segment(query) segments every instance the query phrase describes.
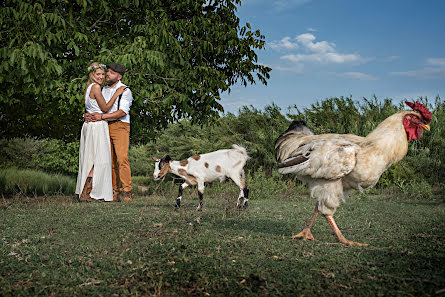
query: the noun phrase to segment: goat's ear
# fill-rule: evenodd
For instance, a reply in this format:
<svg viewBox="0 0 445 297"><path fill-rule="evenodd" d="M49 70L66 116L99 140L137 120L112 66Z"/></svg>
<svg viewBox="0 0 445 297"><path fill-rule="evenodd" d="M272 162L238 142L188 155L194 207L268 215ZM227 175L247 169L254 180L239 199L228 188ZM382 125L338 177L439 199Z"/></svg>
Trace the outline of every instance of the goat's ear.
<svg viewBox="0 0 445 297"><path fill-rule="evenodd" d="M165 161L166 162L170 162L172 160L170 156L168 155L167 155L164 157Z"/></svg>
<svg viewBox="0 0 445 297"><path fill-rule="evenodd" d="M152 157L152 160L156 162L160 160L159 159L155 157Z"/></svg>

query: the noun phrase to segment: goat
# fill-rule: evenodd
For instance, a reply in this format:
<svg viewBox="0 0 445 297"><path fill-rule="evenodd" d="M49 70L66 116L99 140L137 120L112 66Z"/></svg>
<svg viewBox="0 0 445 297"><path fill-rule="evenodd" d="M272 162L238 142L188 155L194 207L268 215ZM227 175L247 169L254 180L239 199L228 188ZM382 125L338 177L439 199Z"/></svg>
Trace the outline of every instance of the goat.
<svg viewBox="0 0 445 297"><path fill-rule="evenodd" d="M246 209L248 205L248 196L249 190L245 182L244 172L243 168L248 158L247 152L245 148L237 145L232 145L232 149L225 149L199 155L194 155L183 161L173 161L168 154L161 159L153 157L155 163L155 167L153 175L154 180L158 180L170 172L184 179L186 181L180 185L175 207L179 209L181 202L183 190L191 185L198 185L199 204L196 211L201 211L203 206L204 183L218 180L222 183L227 177L233 180L235 184L239 186L240 192L237 202L237 209Z"/></svg>

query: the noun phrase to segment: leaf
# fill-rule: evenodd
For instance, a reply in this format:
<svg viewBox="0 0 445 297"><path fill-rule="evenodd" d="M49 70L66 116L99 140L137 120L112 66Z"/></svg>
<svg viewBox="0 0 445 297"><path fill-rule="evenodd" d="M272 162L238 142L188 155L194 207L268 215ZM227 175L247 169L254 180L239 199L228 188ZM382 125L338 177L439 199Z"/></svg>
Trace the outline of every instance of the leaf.
<svg viewBox="0 0 445 297"><path fill-rule="evenodd" d="M77 0L72 2L55 0L31 2L12 1L0 11L3 25L13 37L2 49L2 83L9 86L0 92L0 97L18 101L26 107L20 110L20 116L0 119L1 124L6 123L12 128L5 133L26 134L42 137L58 137L66 139L77 139L79 131L78 117L83 108L82 98L87 76L86 68L93 60L105 63L120 62L128 69L123 78L123 82L131 86L134 99L131 110L132 122L132 141L141 141L153 135L155 130L164 128L170 122L188 118L198 123L205 123L216 117L224 109L217 101L223 91L228 90L238 81L246 84L257 82L266 83L271 69L260 64L255 52L264 45L264 39L258 30L253 30L258 37L252 38L252 28L250 24L240 28L235 6L220 0L214 2L217 8L210 13L205 12L202 3L188 0L166 1L153 1L125 0L118 2ZM48 122L52 122L51 129L43 129Z"/></svg>

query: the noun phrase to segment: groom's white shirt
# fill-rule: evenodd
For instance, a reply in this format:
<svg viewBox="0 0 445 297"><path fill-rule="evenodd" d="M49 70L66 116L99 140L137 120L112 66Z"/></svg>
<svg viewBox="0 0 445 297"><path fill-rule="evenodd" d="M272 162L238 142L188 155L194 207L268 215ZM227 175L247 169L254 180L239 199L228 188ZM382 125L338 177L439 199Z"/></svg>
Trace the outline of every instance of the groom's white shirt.
<svg viewBox="0 0 445 297"><path fill-rule="evenodd" d="M121 98L120 103L119 109L125 112L126 114L127 115L116 120L128 123L130 123L130 114L129 114L133 99L131 91L128 87L123 93ZM112 87L106 86L102 89L102 94L106 102L108 103L117 89L121 86L126 86L120 81L118 81L115 86ZM113 105L107 113L111 113L117 111L118 102L119 98L118 100L117 98Z"/></svg>

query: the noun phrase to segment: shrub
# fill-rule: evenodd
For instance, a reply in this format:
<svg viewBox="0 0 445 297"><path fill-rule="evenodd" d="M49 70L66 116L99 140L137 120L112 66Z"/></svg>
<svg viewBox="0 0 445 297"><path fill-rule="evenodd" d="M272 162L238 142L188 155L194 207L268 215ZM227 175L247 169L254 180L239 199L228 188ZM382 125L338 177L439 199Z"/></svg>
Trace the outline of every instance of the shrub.
<svg viewBox="0 0 445 297"><path fill-rule="evenodd" d="M131 168L131 172L132 176L152 176L154 168L154 163L152 157L154 152L150 149L151 145L136 145L131 147L129 151L129 160Z"/></svg>
<svg viewBox="0 0 445 297"><path fill-rule="evenodd" d="M54 173L76 176L78 169L79 142L64 143L64 141L55 139L37 139L28 137L24 138L0 139L0 165L4 168L8 168L13 167L23 169L31 169Z"/></svg>
<svg viewBox="0 0 445 297"><path fill-rule="evenodd" d="M33 159L38 169L43 170L49 172L54 172L66 174L75 176L78 171L78 165L79 147L80 143L79 141L75 142L66 143L61 140L51 139L47 139L42 141L41 150L38 154L33 154Z"/></svg>
<svg viewBox="0 0 445 297"><path fill-rule="evenodd" d="M0 163L1 167L6 168L11 167L15 167L23 169L31 168L32 169L37 167L33 157L41 152L43 140L39 140L35 138L29 137L25 138L0 139Z"/></svg>

